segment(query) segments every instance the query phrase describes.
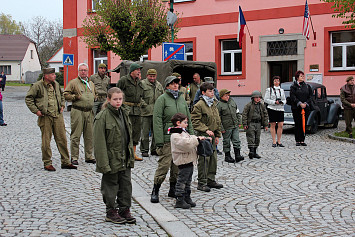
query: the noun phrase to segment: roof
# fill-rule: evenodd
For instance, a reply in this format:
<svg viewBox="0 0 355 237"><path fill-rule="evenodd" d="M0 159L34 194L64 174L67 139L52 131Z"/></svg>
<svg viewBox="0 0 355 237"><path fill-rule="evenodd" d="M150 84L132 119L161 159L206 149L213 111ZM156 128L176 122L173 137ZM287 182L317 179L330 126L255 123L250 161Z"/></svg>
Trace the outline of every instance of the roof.
<svg viewBox="0 0 355 237"><path fill-rule="evenodd" d="M52 56L48 61L47 59L47 63L62 63L63 55L63 46L57 50Z"/></svg>
<svg viewBox="0 0 355 237"><path fill-rule="evenodd" d="M6 35L0 34L0 61L22 61L24 57L30 43L34 43L35 44L36 43L24 35Z"/></svg>

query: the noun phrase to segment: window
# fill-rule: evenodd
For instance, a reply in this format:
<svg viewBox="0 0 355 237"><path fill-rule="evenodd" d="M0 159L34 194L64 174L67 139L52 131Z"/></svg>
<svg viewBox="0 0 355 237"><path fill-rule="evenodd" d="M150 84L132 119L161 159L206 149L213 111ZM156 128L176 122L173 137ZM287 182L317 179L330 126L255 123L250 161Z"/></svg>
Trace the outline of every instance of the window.
<svg viewBox="0 0 355 237"><path fill-rule="evenodd" d="M4 72L5 75L11 75L11 65L1 65L0 68L0 73L3 72Z"/></svg>
<svg viewBox="0 0 355 237"><path fill-rule="evenodd" d="M330 52L331 58L331 70L355 70L355 31L342 31L340 32L332 32L331 35L331 48Z"/></svg>
<svg viewBox="0 0 355 237"><path fill-rule="evenodd" d="M94 12L96 10L97 6L98 5L100 0L92 0L92 9L90 9Z"/></svg>
<svg viewBox="0 0 355 237"><path fill-rule="evenodd" d="M98 71L98 66L101 62L102 63L106 64L107 67L107 52L104 52L100 50L94 49L93 52L93 58L94 62L93 63L94 67L93 70L94 68L94 73L97 73Z"/></svg>
<svg viewBox="0 0 355 237"><path fill-rule="evenodd" d="M297 40L291 40L287 41L275 41L267 42L267 56L272 56L291 55L297 55Z"/></svg>
<svg viewBox="0 0 355 237"><path fill-rule="evenodd" d="M239 44L237 40L225 40L221 41L221 74L224 75L233 75L242 74L242 50L239 46Z"/></svg>
<svg viewBox="0 0 355 237"><path fill-rule="evenodd" d="M185 60L189 61L193 61L193 43L191 42L186 42L188 43L183 43L185 46L185 56L186 56Z"/></svg>

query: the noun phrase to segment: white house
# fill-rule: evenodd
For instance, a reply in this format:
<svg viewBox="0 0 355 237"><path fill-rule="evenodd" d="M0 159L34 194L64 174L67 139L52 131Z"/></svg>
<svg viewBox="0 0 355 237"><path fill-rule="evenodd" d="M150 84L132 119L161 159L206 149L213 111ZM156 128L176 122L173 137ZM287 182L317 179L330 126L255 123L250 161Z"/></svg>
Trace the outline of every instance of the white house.
<svg viewBox="0 0 355 237"><path fill-rule="evenodd" d="M63 56L63 47L62 47L47 61L49 69L50 68L55 68L55 72L62 72L63 70L63 62L62 64Z"/></svg>
<svg viewBox="0 0 355 237"><path fill-rule="evenodd" d="M4 35L0 34L0 71L4 71L7 77L7 81L26 81L26 72L33 72L41 70L41 66L35 42L30 39L24 35Z"/></svg>

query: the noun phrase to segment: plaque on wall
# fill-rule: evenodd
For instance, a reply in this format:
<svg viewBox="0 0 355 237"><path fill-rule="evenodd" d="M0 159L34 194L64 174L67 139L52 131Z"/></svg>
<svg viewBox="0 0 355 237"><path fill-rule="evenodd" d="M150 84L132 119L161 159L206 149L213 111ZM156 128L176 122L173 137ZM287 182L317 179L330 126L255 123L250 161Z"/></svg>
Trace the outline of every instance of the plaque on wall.
<svg viewBox="0 0 355 237"><path fill-rule="evenodd" d="M313 64L315 65L310 65L310 72L318 72L319 70L319 64Z"/></svg>
<svg viewBox="0 0 355 237"><path fill-rule="evenodd" d="M323 77L321 73L319 74L306 74L306 82L312 82L322 84L323 80Z"/></svg>

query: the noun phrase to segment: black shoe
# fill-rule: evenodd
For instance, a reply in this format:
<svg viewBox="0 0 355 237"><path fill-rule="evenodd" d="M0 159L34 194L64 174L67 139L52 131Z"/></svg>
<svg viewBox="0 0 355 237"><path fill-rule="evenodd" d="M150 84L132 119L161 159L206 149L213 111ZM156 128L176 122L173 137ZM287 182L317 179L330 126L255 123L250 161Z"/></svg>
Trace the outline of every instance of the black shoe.
<svg viewBox="0 0 355 237"><path fill-rule="evenodd" d="M151 151L151 155L154 156L158 156L157 152L155 151Z"/></svg>
<svg viewBox="0 0 355 237"><path fill-rule="evenodd" d="M235 163L235 160L231 157L230 152L225 152L225 162L230 163Z"/></svg>
<svg viewBox="0 0 355 237"><path fill-rule="evenodd" d="M153 203L159 203L159 190L161 185L159 184L154 184L154 185L151 195L151 200L149 200Z"/></svg>
<svg viewBox="0 0 355 237"><path fill-rule="evenodd" d="M277 141L277 146L280 147L285 147L282 143L278 143Z"/></svg>
<svg viewBox="0 0 355 237"><path fill-rule="evenodd" d="M119 212L119 215L123 218L125 219L128 224L135 224L136 222L136 218L132 217L131 212L130 214L130 209L128 208L123 211Z"/></svg>
<svg viewBox="0 0 355 237"><path fill-rule="evenodd" d="M258 152L256 152L257 148L254 148L254 158L260 159L262 157L256 153Z"/></svg>
<svg viewBox="0 0 355 237"><path fill-rule="evenodd" d="M223 155L223 153L217 149L217 155Z"/></svg>
<svg viewBox="0 0 355 237"><path fill-rule="evenodd" d="M210 182L206 185L210 188L214 188L218 189L223 188L223 185L216 182L216 181L212 181Z"/></svg>
<svg viewBox="0 0 355 237"><path fill-rule="evenodd" d="M107 213L105 219L106 221L115 223L116 224L122 224L126 223L126 219L120 216L117 209L110 209Z"/></svg>
<svg viewBox="0 0 355 237"><path fill-rule="evenodd" d="M61 165L61 169L77 169L77 167L72 164L69 164L65 165Z"/></svg>
<svg viewBox="0 0 355 237"><path fill-rule="evenodd" d="M351 134L349 134L349 138L353 138L353 135ZM6 125L5 124L5 126L6 126Z"/></svg>
<svg viewBox="0 0 355 237"><path fill-rule="evenodd" d="M148 152L142 152L142 157L149 157L149 156Z"/></svg>
<svg viewBox="0 0 355 237"><path fill-rule="evenodd" d="M301 143L300 142L296 142L296 146L301 146Z"/></svg>
<svg viewBox="0 0 355 237"><path fill-rule="evenodd" d="M277 145L278 144L272 144L272 146L274 149Z"/></svg>
<svg viewBox="0 0 355 237"><path fill-rule="evenodd" d="M96 164L96 160L92 159L93 160L85 160L86 163Z"/></svg>
<svg viewBox="0 0 355 237"><path fill-rule="evenodd" d="M79 165L77 160L73 160L70 162L74 165Z"/></svg>
<svg viewBox="0 0 355 237"><path fill-rule="evenodd" d="M185 202L187 201L185 201L183 196L178 196L180 197L176 197L176 201L175 208L191 209L189 208L191 208L191 205L187 203Z"/></svg>
<svg viewBox="0 0 355 237"><path fill-rule="evenodd" d="M243 160L244 160L244 158L240 153L240 149L234 148L235 156L235 162L237 163Z"/></svg>
<svg viewBox="0 0 355 237"><path fill-rule="evenodd" d="M201 191L208 192L210 192L210 188L206 185L200 184L199 183L197 189Z"/></svg>
<svg viewBox="0 0 355 237"><path fill-rule="evenodd" d="M187 191L187 192L184 196L185 202L191 206L191 207L195 207L196 205L196 203L192 201L191 197L190 194L191 196L191 191Z"/></svg>
<svg viewBox="0 0 355 237"><path fill-rule="evenodd" d="M301 142L300 145L303 146L307 146L307 144L303 142Z"/></svg>
<svg viewBox="0 0 355 237"><path fill-rule="evenodd" d="M0 125L1 126L8 126L6 125L8 124L4 123Z"/></svg>
<svg viewBox="0 0 355 237"><path fill-rule="evenodd" d="M169 197L175 198L176 197L175 192L175 190L176 182L170 182L170 186L168 194L168 198Z"/></svg>

